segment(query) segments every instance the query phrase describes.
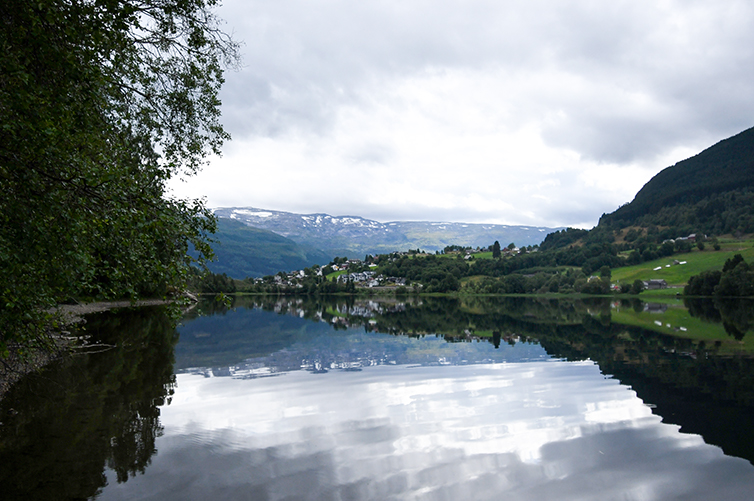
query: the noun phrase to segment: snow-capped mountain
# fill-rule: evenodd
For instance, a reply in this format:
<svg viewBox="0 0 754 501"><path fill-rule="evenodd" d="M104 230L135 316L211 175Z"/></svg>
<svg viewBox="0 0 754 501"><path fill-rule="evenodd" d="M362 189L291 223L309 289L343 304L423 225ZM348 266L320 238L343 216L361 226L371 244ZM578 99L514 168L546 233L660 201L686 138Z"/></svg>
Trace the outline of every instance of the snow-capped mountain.
<svg viewBox="0 0 754 501"><path fill-rule="evenodd" d="M249 207L216 208L215 213L218 217L231 219L253 227L268 230L304 245L340 255L359 257L364 255L420 248L432 252L442 249L449 245L485 247L497 240L504 246L512 242L519 246L539 244L547 234L562 228L444 222L390 222L384 223L356 216L332 216L324 213L310 214L301 214Z"/></svg>

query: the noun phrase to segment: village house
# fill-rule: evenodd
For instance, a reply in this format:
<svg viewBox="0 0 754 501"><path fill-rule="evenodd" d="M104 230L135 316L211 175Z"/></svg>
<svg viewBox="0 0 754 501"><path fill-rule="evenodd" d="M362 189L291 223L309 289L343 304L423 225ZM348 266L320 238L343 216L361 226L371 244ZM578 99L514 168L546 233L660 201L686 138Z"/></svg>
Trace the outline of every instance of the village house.
<svg viewBox="0 0 754 501"><path fill-rule="evenodd" d="M668 286L667 282L663 279L651 279L647 281L644 281L644 285L645 289L649 290L666 289Z"/></svg>

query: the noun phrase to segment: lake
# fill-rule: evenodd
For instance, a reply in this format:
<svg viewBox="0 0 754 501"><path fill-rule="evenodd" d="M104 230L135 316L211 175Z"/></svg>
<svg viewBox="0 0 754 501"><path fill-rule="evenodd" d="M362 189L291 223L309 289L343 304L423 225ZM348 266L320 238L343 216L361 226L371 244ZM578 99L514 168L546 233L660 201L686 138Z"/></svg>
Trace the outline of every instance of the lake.
<svg viewBox="0 0 754 501"><path fill-rule="evenodd" d="M663 303L606 299L468 298L311 299L283 297L237 297L231 309L208 300L184 312L162 307L123 310L89 316L85 332L98 347L58 361L39 373L24 377L0 403L0 497L11 499L189 500L193 499L308 500L390 499L639 500L751 500L754 490L754 308L749 301L724 302L667 300Z"/></svg>

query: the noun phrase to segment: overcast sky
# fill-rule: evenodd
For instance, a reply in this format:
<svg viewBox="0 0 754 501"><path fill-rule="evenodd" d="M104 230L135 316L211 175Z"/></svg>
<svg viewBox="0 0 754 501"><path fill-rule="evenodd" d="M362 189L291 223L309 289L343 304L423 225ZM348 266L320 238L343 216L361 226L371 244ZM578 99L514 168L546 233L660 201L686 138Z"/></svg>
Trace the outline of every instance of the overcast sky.
<svg viewBox="0 0 754 501"><path fill-rule="evenodd" d="M422 220L593 227L601 214L626 203L656 172L754 124L754 1L683 1L413 0L226 0L218 12L235 38L243 42L243 68L228 72L222 93L224 122L233 138L199 175L173 185L176 196L206 197L211 207L246 206L306 213L325 212L334 215L357 215L381 221Z"/></svg>

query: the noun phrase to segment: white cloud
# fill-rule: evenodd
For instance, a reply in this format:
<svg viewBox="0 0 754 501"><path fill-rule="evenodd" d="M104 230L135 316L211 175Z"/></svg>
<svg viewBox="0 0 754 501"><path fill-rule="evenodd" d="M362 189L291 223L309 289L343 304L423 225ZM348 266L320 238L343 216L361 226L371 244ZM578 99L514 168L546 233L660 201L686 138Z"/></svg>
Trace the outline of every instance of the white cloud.
<svg viewBox="0 0 754 501"><path fill-rule="evenodd" d="M215 160L201 175L175 188L180 196L207 196L212 206L246 205L283 210L361 215L381 220L436 219L551 225L594 225L600 215L630 200L639 188L657 171L750 126L754 110L754 31L754 5L744 1L702 2L663 1L571 2L423 1L367 2L282 0L242 2L233 0L218 12L245 43L245 68L229 74L223 96L225 121L234 138L223 159Z"/></svg>

